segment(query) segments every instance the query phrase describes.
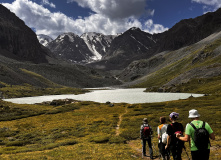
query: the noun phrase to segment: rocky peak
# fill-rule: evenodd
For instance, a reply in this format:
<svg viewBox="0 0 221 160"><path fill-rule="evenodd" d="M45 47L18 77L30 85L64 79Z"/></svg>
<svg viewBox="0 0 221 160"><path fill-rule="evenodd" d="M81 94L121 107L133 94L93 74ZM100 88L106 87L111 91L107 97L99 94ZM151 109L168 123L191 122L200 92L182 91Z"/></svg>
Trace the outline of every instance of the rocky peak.
<svg viewBox="0 0 221 160"><path fill-rule="evenodd" d="M129 31L141 31L141 29L137 27L133 27L128 30Z"/></svg>
<svg viewBox="0 0 221 160"><path fill-rule="evenodd" d="M84 40L77 35L73 33L69 32L70 33L64 33L60 35L54 40L49 43L48 42L47 48L48 48L53 52L56 57L63 60L72 62L77 63L87 63L91 61L91 57L93 56L92 52L89 50Z"/></svg>

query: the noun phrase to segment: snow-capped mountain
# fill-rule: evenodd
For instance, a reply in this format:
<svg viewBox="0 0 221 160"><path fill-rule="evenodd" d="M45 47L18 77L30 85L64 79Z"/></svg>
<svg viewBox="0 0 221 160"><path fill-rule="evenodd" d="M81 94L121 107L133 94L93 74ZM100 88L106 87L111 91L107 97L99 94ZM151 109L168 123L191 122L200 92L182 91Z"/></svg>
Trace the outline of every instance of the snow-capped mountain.
<svg viewBox="0 0 221 160"><path fill-rule="evenodd" d="M88 63L92 61L92 58L94 55L89 49L84 40L77 35L73 33L69 32L70 33L64 33L60 35L54 40L47 44L47 48L48 48L54 53L57 58L61 59L75 63Z"/></svg>
<svg viewBox="0 0 221 160"><path fill-rule="evenodd" d="M106 53L108 49L109 48L112 41L116 36L112 35L104 35L100 33L90 32L89 32L81 35L81 37L85 42L87 45L89 49L94 55L93 57L90 57L94 60L101 60L102 58Z"/></svg>
<svg viewBox="0 0 221 160"><path fill-rule="evenodd" d="M96 61L101 60L104 55L106 55L108 48L109 48L112 41L116 36L108 35L107 36L100 33L90 32L82 34L80 37L77 35L73 33L69 32L70 33L65 33L60 35L54 40L48 43L46 46L48 48L54 53L57 58L61 59L75 63L90 63Z"/></svg>
<svg viewBox="0 0 221 160"><path fill-rule="evenodd" d="M37 35L37 37L40 43L44 46L45 46L54 39L50 38L52 37L42 34L38 34L40 35Z"/></svg>

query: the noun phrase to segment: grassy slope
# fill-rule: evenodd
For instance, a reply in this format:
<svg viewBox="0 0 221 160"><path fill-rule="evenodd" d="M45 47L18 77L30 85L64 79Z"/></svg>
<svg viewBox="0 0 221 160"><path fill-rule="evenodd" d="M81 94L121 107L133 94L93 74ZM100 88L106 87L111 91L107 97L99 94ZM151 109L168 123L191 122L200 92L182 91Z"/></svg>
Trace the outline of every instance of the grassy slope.
<svg viewBox="0 0 221 160"><path fill-rule="evenodd" d="M83 89L67 87L60 85L57 84L34 72L32 72L28 70L20 68L20 70L31 77L37 81L39 81L46 86L47 86L47 88L43 87L39 87L33 86L29 84L17 85L11 85L1 82L0 83L0 84L4 86L5 87L0 88L0 92L2 92L4 97L7 98L25 97L32 96L50 95L65 94L78 94L87 92L87 90L83 90Z"/></svg>
<svg viewBox="0 0 221 160"><path fill-rule="evenodd" d="M155 88L158 88L162 86L166 83L170 81L184 73L200 67L206 67L206 66L210 68L213 67L220 67L221 65L221 55L215 56L213 53L215 49L221 46L221 39L218 39L202 48L197 50L192 51L192 53L181 59L155 72L147 76L145 81L141 83L134 86L135 87L145 87L147 88L155 86ZM220 77L212 77L214 78L194 79L190 80L188 83L180 85L177 86L178 89L179 87L181 92L193 92L191 91L202 93L205 91L207 91L206 93L213 93L219 91L221 86L220 85ZM194 57L195 57L200 54L201 53L208 56L205 58L194 63L193 62ZM210 89L208 90L208 84L206 83L210 83ZM198 80L202 81L200 82L206 82L204 83L198 83ZM169 54L173 54L173 51L172 53L170 52ZM191 50L191 48L188 49Z"/></svg>
<svg viewBox="0 0 221 160"><path fill-rule="evenodd" d="M215 133L217 139L211 142L213 147L211 150L211 159L221 159L221 153L220 144L221 140L220 129L221 125L220 121L221 111L220 107L221 97L215 95L199 98L190 98L186 100L148 104L136 104L132 105L126 104L116 104L112 107L106 104L90 102L82 102L61 106L23 105L17 105L1 101L2 108L1 111L0 133L1 147L0 146L1 159L50 159L117 159L140 159L140 152L141 146L139 138L139 129L143 118L147 117L150 123L155 130L159 124L159 116L166 116L173 111L180 113L179 121L184 125L189 122L188 115L188 110L194 108L199 110L203 120L207 121L211 126ZM116 137L116 128L120 115L122 115L122 122L120 128L120 135ZM18 115L12 120L7 120L7 114ZM157 150L157 136L155 131L153 139L156 148ZM189 153L189 143L186 144ZM10 109L6 109L4 106L9 106ZM27 117L22 117L25 113ZM159 152L155 150L155 155ZM182 157L186 157L185 152Z"/></svg>
<svg viewBox="0 0 221 160"><path fill-rule="evenodd" d="M3 92L3 96L6 98L10 98L25 97L37 96L46 95L50 95L67 94L81 94L87 92L88 92L88 90L77 88L66 87L58 88L40 88L32 86L27 84L22 85L9 85L5 84L5 87L1 88L0 87L0 92Z"/></svg>

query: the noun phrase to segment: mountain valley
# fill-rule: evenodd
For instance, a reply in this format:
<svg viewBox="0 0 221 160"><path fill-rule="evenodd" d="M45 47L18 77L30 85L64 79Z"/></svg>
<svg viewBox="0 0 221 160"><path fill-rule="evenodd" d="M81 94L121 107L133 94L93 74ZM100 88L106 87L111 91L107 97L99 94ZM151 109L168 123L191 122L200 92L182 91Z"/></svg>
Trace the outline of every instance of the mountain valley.
<svg viewBox="0 0 221 160"><path fill-rule="evenodd" d="M36 36L34 32L24 24L25 23L8 10L0 5L1 19L1 38L0 57L1 55L0 80L1 86L8 85L17 85L28 84L40 87L66 86L79 88L92 87L118 86L127 87L142 87L149 88L150 91L163 91L180 92L188 90L184 90L177 89L178 85L186 84L195 79L204 79L220 76L220 52L221 8L215 12L211 12L193 19L182 20L166 32L155 34L150 34L135 27L131 28L123 33L116 35L104 35L100 33L91 32L85 33L80 36L70 32L61 34L54 40L46 35L40 35ZM159 81L154 81L154 79L159 79Z"/></svg>
<svg viewBox="0 0 221 160"><path fill-rule="evenodd" d="M31 160L63 159L68 160L97 159L121 159L134 160L142 159L142 147L140 139L140 125L146 116L153 129L159 127L159 117L165 116L174 111L180 113L179 122L184 125L190 122L188 115L190 109L196 108L202 116L202 120L208 122L216 135L216 140L211 140L210 159L216 160L221 159L220 108L221 100L221 9L192 19L181 20L170 29L162 33L152 34L143 31L139 28L133 27L122 33L115 35L105 35L101 33L89 32L79 35L69 32L60 34L55 40L47 35L38 35L13 13L0 4L0 129L0 159L7 160L17 159L22 160L33 159ZM153 103L116 103L112 100L100 103L96 102L70 99L56 99L54 95L73 94L82 94L89 92L91 88L100 90L102 86L105 90L109 87L116 88L141 88L142 95L146 92L171 92L177 96L177 92L188 93L189 98L170 101ZM19 104L8 102L4 98L39 96L52 95L53 101L48 100L42 103L30 104ZM187 160L191 154L189 144L185 143L186 149L182 154L182 159ZM152 137L152 144L158 144L158 136L155 131ZM154 158L160 157L157 146L154 152ZM131 98L131 91L125 91L124 96ZM102 96L109 99L113 98L102 91ZM194 97L193 93L201 93L200 97ZM158 93L163 99L165 94L172 93ZM153 99L148 94L144 99ZM170 123L167 116L167 123ZM93 99L97 98L90 95Z"/></svg>

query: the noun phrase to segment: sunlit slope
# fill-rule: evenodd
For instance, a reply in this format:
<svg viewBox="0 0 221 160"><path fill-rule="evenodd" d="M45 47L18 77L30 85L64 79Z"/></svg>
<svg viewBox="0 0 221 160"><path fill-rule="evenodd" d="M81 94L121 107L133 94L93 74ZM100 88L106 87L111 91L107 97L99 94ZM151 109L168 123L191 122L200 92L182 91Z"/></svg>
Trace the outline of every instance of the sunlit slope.
<svg viewBox="0 0 221 160"><path fill-rule="evenodd" d="M188 92L211 93L215 93L220 92L221 86L221 77L220 79L221 73L221 38L219 33L213 38L209 37L198 43L191 46L174 51L169 52L163 55L164 61L159 65L157 70L153 72L142 78L143 81L134 87L146 87L150 91L161 91L184 92Z"/></svg>
<svg viewBox="0 0 221 160"><path fill-rule="evenodd" d="M2 101L0 101L1 105L0 115L1 119L0 126L0 158L6 160L18 159L20 160L31 159L35 160L42 159L58 159L74 160L91 159L95 160L100 159L106 159L110 160L117 159L126 159L130 160L137 159L141 159L141 145L139 137L140 135L140 126L144 117L148 117L149 123L153 129L154 156L158 155L159 151L157 145L158 141L157 136L156 129L159 124L159 116L166 116L173 111L180 113L179 121L185 126L189 122L188 115L188 111L193 108L198 109L201 115L201 119L209 123L216 135L216 140L211 142L212 147L210 159L221 159L220 140L220 123L219 118L221 114L220 105L220 96L213 96L207 96L199 98L191 98L184 100L158 103L140 104L136 104L132 105L123 103L112 106L108 104L103 104L91 102L77 102L69 104L49 105L18 105ZM189 144L185 143L187 150L190 156ZM183 159L187 159L185 151L182 153ZM169 119L166 120L169 124ZM117 127L118 123L121 126Z"/></svg>

